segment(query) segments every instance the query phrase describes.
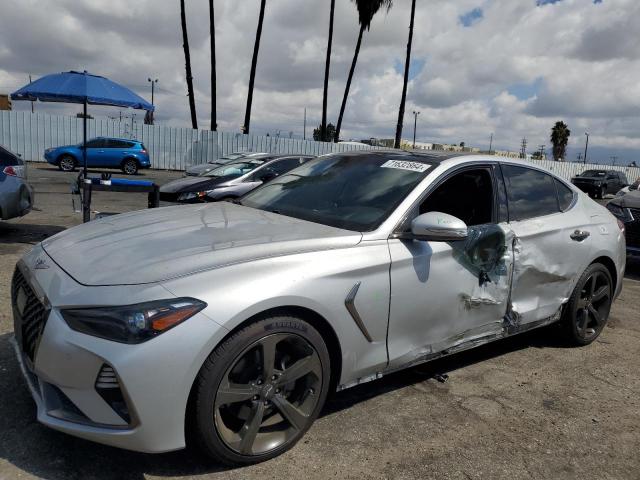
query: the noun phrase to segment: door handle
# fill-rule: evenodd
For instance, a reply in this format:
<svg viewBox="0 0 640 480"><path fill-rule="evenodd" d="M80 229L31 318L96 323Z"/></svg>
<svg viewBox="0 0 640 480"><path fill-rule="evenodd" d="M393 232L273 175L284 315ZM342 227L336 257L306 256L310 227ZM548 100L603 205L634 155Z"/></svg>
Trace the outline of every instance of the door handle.
<svg viewBox="0 0 640 480"><path fill-rule="evenodd" d="M590 236L590 232L586 231L576 230L569 236L572 240L580 242L584 240Z"/></svg>
<svg viewBox="0 0 640 480"><path fill-rule="evenodd" d="M104 150L99 150L99 153L104 153Z"/></svg>

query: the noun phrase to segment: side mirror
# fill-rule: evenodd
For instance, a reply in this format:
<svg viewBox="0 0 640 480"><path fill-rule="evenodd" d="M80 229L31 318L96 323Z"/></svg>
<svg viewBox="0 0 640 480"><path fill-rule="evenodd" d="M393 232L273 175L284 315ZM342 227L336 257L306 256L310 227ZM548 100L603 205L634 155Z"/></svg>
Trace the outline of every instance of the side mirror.
<svg viewBox="0 0 640 480"><path fill-rule="evenodd" d="M413 237L418 240L447 242L445 241L457 241L466 239L468 234L467 226L463 221L458 218L448 214L440 212L429 212L416 217L411 224L411 232Z"/></svg>

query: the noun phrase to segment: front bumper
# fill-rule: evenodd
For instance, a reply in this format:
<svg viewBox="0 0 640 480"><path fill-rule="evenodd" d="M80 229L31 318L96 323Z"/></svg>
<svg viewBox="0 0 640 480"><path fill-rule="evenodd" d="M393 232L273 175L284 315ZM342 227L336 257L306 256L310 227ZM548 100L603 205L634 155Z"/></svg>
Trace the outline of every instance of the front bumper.
<svg viewBox="0 0 640 480"><path fill-rule="evenodd" d="M36 404L38 421L49 427L78 437L113 446L141 452L156 453L179 449L185 446L184 428L188 397L195 378L204 360L227 332L201 312L175 328L147 342L136 345L122 344L94 337L71 330L62 317L57 305L78 305L82 295L86 305L96 305L97 298L103 298L108 305L113 295L124 295L109 290L116 287L84 287L76 283L46 257L49 268L40 270L27 269L34 255L32 251L19 263L19 267L30 285L42 301L50 304L41 334L30 356L22 338L23 332L16 317L16 338L14 345L21 368ZM112 367L128 409L129 418L125 419L101 396L97 388L97 381L105 365ZM158 299L161 294L165 299L169 292L157 286L147 291L132 292L135 297L120 298L120 302L146 301L150 293ZM36 258L41 259L46 255L41 248L36 247ZM103 290L101 294L90 290Z"/></svg>

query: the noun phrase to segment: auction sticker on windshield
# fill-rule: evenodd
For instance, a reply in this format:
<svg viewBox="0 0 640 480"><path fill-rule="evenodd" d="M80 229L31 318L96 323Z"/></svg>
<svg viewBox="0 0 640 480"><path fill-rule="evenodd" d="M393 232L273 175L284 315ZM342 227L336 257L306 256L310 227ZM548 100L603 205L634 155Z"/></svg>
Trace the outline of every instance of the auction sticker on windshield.
<svg viewBox="0 0 640 480"><path fill-rule="evenodd" d="M418 162L405 161L395 160L390 160L381 165L382 168L389 168L406 170L423 173L430 168L430 165L424 163Z"/></svg>

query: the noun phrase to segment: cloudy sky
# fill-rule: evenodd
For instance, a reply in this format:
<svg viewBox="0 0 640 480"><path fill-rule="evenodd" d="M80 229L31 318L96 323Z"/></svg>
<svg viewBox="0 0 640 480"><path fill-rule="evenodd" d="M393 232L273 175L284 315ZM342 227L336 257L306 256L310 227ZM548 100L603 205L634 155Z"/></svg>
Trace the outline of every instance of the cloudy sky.
<svg viewBox="0 0 640 480"><path fill-rule="evenodd" d="M566 121L572 131L569 154L571 160L584 148L585 131L590 132L589 158L610 162L609 156L617 154L619 163L640 160L640 4L637 0L418 0L411 72L403 137L412 137L413 110L420 110L417 139L488 147L489 135L494 133L494 148L518 150L521 138L527 137L531 151L549 142L549 129L557 119ZM4 0L0 22L0 93L13 91L28 82L28 76L74 69L105 75L130 87L145 97L150 97L149 76L160 79L156 90L157 120L166 125L189 126L178 0ZM252 117L252 133L280 131L302 137L303 111L307 107L309 131L320 121L329 0L267 0ZM399 104L411 0L395 0L390 13L379 13L365 36L343 125L344 138L394 137ZM218 84L218 128L237 132L243 120L251 56L260 0L215 0ZM209 126L210 102L209 76L210 62L207 0L186 0L199 126ZM356 8L350 0L337 0L329 102L329 120L336 119L358 31ZM74 107L38 104L37 111L74 112ZM114 111L96 107L92 114L114 115ZM15 102L15 109L30 108L22 102Z"/></svg>

